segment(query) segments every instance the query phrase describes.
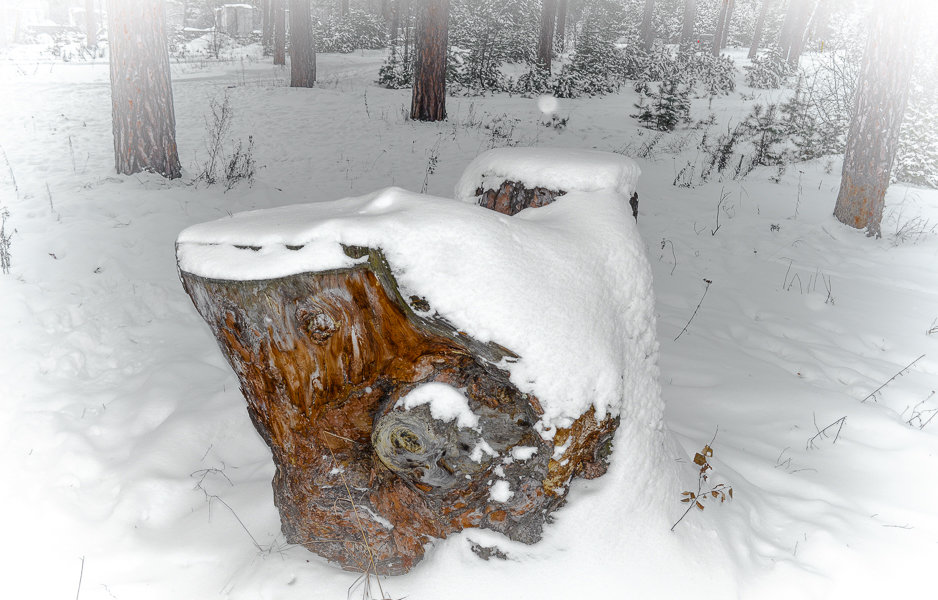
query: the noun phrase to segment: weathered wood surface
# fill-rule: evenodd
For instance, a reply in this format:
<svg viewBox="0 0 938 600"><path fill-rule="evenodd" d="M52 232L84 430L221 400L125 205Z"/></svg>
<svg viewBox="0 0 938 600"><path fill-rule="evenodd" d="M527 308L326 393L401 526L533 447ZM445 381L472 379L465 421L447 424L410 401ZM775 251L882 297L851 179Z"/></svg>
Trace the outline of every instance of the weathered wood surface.
<svg viewBox="0 0 938 600"><path fill-rule="evenodd" d="M598 423L592 410L546 442L533 427L543 413L538 398L518 391L497 363L516 359L509 349L479 342L450 326L422 297L403 298L381 250L348 246L347 255L369 260L351 269L302 274L262 281L216 281L181 272L182 284L211 329L239 379L251 419L271 449L275 463L274 496L287 540L304 546L349 570L404 574L421 559L427 542L470 527L486 527L528 544L539 540L549 514L563 503L572 477L594 478L604 473L618 419L609 417ZM428 382L445 383L463 392L480 423L475 429L433 419L426 404L405 411L394 405L415 387ZM505 501L491 499L491 483L505 479L514 495ZM512 448L527 448L531 458L511 460ZM518 206L511 201L494 203L500 206ZM555 457L555 445L567 450ZM538 191L530 199L546 197Z"/></svg>

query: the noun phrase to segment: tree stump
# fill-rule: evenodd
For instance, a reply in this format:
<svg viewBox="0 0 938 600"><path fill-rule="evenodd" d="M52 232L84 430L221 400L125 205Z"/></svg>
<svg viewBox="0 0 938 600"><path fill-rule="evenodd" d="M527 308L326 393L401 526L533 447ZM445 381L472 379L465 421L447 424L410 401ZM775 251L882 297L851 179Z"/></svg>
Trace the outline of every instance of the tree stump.
<svg viewBox="0 0 938 600"><path fill-rule="evenodd" d="M510 349L476 340L455 329L420 296L404 297L381 249L343 246L346 256L368 259L348 269L303 273L268 280L242 281L208 279L179 269L183 285L238 377L252 423L271 449L276 469L272 487L286 538L350 570L386 574L404 574L422 558L427 543L471 527L489 528L523 543L538 542L549 514L563 504L571 478L602 476L619 419L608 416L598 422L592 409L547 440L535 426L543 413L538 397L520 392L500 365L517 358ZM550 202L564 191L526 190L518 183L506 182L486 205L508 214Z"/></svg>

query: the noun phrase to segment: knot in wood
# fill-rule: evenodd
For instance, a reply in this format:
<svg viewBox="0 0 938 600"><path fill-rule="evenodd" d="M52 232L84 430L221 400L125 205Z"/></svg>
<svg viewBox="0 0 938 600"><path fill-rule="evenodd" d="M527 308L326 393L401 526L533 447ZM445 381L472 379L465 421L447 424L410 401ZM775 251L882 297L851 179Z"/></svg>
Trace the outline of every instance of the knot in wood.
<svg viewBox="0 0 938 600"><path fill-rule="evenodd" d="M429 488L448 488L453 485L456 472L449 462L454 462L454 443L459 436L454 426L432 418L426 406L406 411L395 410L377 419L372 434L372 445L377 456L384 465L423 491L430 491Z"/></svg>
<svg viewBox="0 0 938 600"><path fill-rule="evenodd" d="M314 308L298 307L296 311L296 317L298 322L301 326L303 332L309 336L312 340L318 344L326 342L336 331L338 327L334 319L321 308Z"/></svg>

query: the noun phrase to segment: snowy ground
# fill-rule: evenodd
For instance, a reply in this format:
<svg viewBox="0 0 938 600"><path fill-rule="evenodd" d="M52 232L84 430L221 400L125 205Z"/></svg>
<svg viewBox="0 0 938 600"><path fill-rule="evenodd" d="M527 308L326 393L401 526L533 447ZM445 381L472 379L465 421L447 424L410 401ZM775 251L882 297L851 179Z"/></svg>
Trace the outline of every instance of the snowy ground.
<svg viewBox="0 0 938 600"><path fill-rule="evenodd" d="M355 577L284 541L272 500L270 455L247 418L237 383L177 279L173 243L182 228L235 212L363 194L390 185L449 197L463 169L482 150L509 145L589 148L633 154L652 135L635 127L632 91L601 98L560 101L557 114L570 120L562 130L550 126L535 100L515 97L451 98L446 123L420 124L405 119L410 93L373 86L381 52L319 56L320 87L308 91L284 88L289 72L252 60L177 63L173 68L178 145L186 174L174 182L152 175L114 176L107 62L52 62L20 48L0 61L0 104L6 125L0 132L0 205L8 211L12 273L0 276L0 450L3 596L13 598L327 598L362 597ZM467 539L485 540L484 531L456 536L438 544L412 574L381 581L393 598L668 598L691 592L750 598L927 598L938 547L938 418L921 428L938 409L938 236L938 192L897 186L889 190L883 240L842 227L831 215L838 186L839 160L794 165L775 183L776 169L758 169L741 183L730 178L690 189L671 186L677 170L695 156L698 131L681 130L664 138L641 164L639 227L654 271L662 387L668 426L682 446L685 462L716 434L713 480L733 486L735 500L691 513L670 533L684 508L676 494L655 524L629 522L643 490L599 480L578 485L540 545L512 547L510 562L483 562L469 551ZM191 183L204 159L209 100L228 94L234 115L230 138L255 141L256 182L229 190ZM719 123L740 119L747 111L740 90L711 104ZM683 465L688 490L697 483L691 465ZM706 99L695 101L695 117L707 116ZM903 375L869 395L922 355Z"/></svg>

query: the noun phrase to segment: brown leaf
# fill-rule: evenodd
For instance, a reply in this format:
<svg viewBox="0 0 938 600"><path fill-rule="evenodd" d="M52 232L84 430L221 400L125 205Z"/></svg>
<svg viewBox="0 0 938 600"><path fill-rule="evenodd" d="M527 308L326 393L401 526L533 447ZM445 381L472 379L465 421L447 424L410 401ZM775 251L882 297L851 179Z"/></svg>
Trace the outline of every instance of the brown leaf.
<svg viewBox="0 0 938 600"><path fill-rule="evenodd" d="M696 501L696 505L702 512L704 509L704 505L702 504L698 501L697 503Z"/></svg>
<svg viewBox="0 0 938 600"><path fill-rule="evenodd" d="M733 498L733 489L731 488L729 488L729 494L730 498Z"/></svg>
<svg viewBox="0 0 938 600"><path fill-rule="evenodd" d="M703 453L707 456L713 456L713 452L712 448L708 445L705 445L703 449Z"/></svg>
<svg viewBox="0 0 938 600"><path fill-rule="evenodd" d="M700 465L705 465L707 461L705 456L700 453L696 453L694 458L693 460L695 464Z"/></svg>
<svg viewBox="0 0 938 600"><path fill-rule="evenodd" d="M712 498L713 497L717 497L719 494L719 492L717 491L711 491Z"/></svg>
<svg viewBox="0 0 938 600"><path fill-rule="evenodd" d="M685 503L689 502L693 499L691 498L684 498L680 500L682 501L680 502Z"/></svg>

